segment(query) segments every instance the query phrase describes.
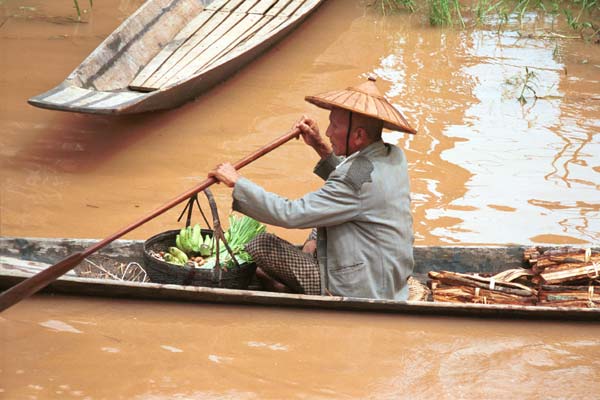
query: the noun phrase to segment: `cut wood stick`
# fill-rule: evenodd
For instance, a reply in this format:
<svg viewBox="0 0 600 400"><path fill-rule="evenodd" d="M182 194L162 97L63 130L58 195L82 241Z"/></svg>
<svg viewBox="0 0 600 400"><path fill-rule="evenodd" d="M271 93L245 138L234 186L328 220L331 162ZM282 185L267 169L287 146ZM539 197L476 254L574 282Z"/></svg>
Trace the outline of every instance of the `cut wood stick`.
<svg viewBox="0 0 600 400"><path fill-rule="evenodd" d="M600 307L600 286L577 286L543 285L539 291L540 304L554 306L568 306L591 307Z"/></svg>
<svg viewBox="0 0 600 400"><path fill-rule="evenodd" d="M525 248L523 257L525 261L533 262L537 261L537 259L540 255L539 251L535 247L533 248L526 249Z"/></svg>
<svg viewBox="0 0 600 400"><path fill-rule="evenodd" d="M495 304L530 305L536 304L538 298L534 295L522 296L498 291L469 286L452 286L434 282L432 284L432 297L434 301L439 302L466 303Z"/></svg>
<svg viewBox="0 0 600 400"><path fill-rule="evenodd" d="M563 300L561 301L541 301L537 303L539 306L554 307L568 307L589 308L595 308L600 307L600 302L592 302L584 300Z"/></svg>
<svg viewBox="0 0 600 400"><path fill-rule="evenodd" d="M193 196L195 194L202 191L217 182L213 177L206 179L196 186L181 194L162 206L135 222L118 231L112 235L80 252L73 254L41 272L23 281L0 294L0 312L37 292L77 265L84 259L119 238ZM233 164L236 170L240 169L266 154L300 135L300 130L292 130Z"/></svg>
<svg viewBox="0 0 600 400"><path fill-rule="evenodd" d="M531 277L535 274L529 269L520 268L516 269L510 269L499 273L493 276L493 280L501 282L511 282L517 279L524 277Z"/></svg>
<svg viewBox="0 0 600 400"><path fill-rule="evenodd" d="M546 269L543 273L539 274L546 284L554 284L577 280L584 278L595 279L600 277L600 263L589 263L588 265L580 266L580 264L566 264L564 265L575 266L570 268L563 268L563 266L557 270L552 269L546 272Z"/></svg>
<svg viewBox="0 0 600 400"><path fill-rule="evenodd" d="M584 262L586 262L586 256L584 252L572 252L561 255L555 255L543 256L538 259L536 264L538 268L545 267L557 264ZM600 262L600 254L592 254L587 261L593 261Z"/></svg>
<svg viewBox="0 0 600 400"><path fill-rule="evenodd" d="M523 296L536 295L536 290L527 286L510 282L498 282L494 281L490 278L485 278L480 276L463 274L447 271L429 271L429 277L448 285L463 286L475 287L503 292L513 294L519 296Z"/></svg>

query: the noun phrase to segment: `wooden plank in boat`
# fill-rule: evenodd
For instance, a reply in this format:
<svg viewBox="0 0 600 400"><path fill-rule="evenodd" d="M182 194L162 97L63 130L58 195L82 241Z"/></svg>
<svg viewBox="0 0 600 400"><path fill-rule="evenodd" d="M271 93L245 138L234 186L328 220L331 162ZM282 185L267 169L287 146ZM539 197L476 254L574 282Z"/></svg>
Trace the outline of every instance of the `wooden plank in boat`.
<svg viewBox="0 0 600 400"><path fill-rule="evenodd" d="M126 88L142 66L148 63L154 55L159 53L162 43L166 43L194 16L201 12L201 3L194 0L152 0L146 2L134 15L128 18L128 22L111 34L94 53L93 57L86 59L77 69L76 77L82 87L93 87L99 90L107 91Z"/></svg>
<svg viewBox="0 0 600 400"><path fill-rule="evenodd" d="M102 101L115 96L115 93L111 92L91 92L89 95L77 100L72 102L70 105L76 107L85 107L90 104L97 102Z"/></svg>
<svg viewBox="0 0 600 400"><path fill-rule="evenodd" d="M237 9L245 0L216 0L210 4L205 7L205 10L212 11L216 11L231 12Z"/></svg>
<svg viewBox="0 0 600 400"><path fill-rule="evenodd" d="M198 22L202 22L202 25L189 37L170 52L166 51L161 57L165 60L156 60L160 63L145 80L143 83L134 85L139 90L154 90L158 88L155 83L167 71L174 66L192 49L214 30L230 14L226 12L218 12L206 11L201 13Z"/></svg>
<svg viewBox="0 0 600 400"><path fill-rule="evenodd" d="M170 56L205 24L214 14L213 12L202 12L196 17L179 32L174 39L165 46L136 76L129 85L129 88L135 90L145 90L144 83L151 75L157 71Z"/></svg>
<svg viewBox="0 0 600 400"><path fill-rule="evenodd" d="M247 41L251 40L255 36L260 37L265 35L259 35L257 34L265 29L265 34L269 32L274 28L288 19L282 17L273 23L273 17L277 17L277 14L281 12L286 6L290 4L292 0L279 0L275 6L270 9L268 13L250 29L246 33L245 35L241 36L235 41L226 47L215 56L203 63L194 74L199 74L209 69L223 57L227 56L229 52L239 53L235 47L240 45Z"/></svg>
<svg viewBox="0 0 600 400"><path fill-rule="evenodd" d="M20 259L20 258L5 256L0 256L0 274L13 274L16 270L16 272L26 274L27 276L36 274L46 269L52 265L52 264L34 261ZM71 276L75 277L78 275L73 271L69 271L64 274L64 276Z"/></svg>
<svg viewBox="0 0 600 400"><path fill-rule="evenodd" d="M263 0L246 0L234 11L242 13L248 13L250 10L252 8Z"/></svg>
<svg viewBox="0 0 600 400"><path fill-rule="evenodd" d="M243 3L248 3L241 0L217 0L205 8L202 12L180 31L178 35L161 50L161 52L148 63L129 85L130 89L146 92L158 89L152 86L152 82L147 82L163 65L175 52L191 38L199 34L203 34L203 32L198 32L217 11L227 12L231 12L239 7Z"/></svg>
<svg viewBox="0 0 600 400"><path fill-rule="evenodd" d="M114 107L128 102L138 97L143 94L138 93L126 92L117 92L112 96L107 98L87 105L88 108L101 108Z"/></svg>
<svg viewBox="0 0 600 400"><path fill-rule="evenodd" d="M225 36L238 35L248 29L251 24L256 22L256 16L249 15L244 13L233 12L200 43L192 49L172 68L153 83L156 87L161 88L169 86L176 82L183 80L192 76L194 72L198 69L196 59L202 55L209 47L218 46L219 42L223 41Z"/></svg>
<svg viewBox="0 0 600 400"><path fill-rule="evenodd" d="M270 35L271 33L275 31L282 25L290 21L288 17L286 16L276 16L258 32L256 34L257 37L262 37Z"/></svg>
<svg viewBox="0 0 600 400"><path fill-rule="evenodd" d="M279 15L281 11L287 7L291 2L292 4L292 0L279 0L274 6L265 13L265 15L270 16L274 16Z"/></svg>
<svg viewBox="0 0 600 400"><path fill-rule="evenodd" d="M217 67L237 57L260 43L262 38L276 33L276 31L280 29L284 26L285 22L289 22L288 17L274 17L267 23L262 26L258 31L254 33L251 40L247 40L237 44L235 47L223 53L219 58L212 61L203 67L201 72L205 72L213 68L219 68Z"/></svg>
<svg viewBox="0 0 600 400"><path fill-rule="evenodd" d="M90 90L81 88L74 86L67 86L56 92L42 99L44 101L62 104L68 103L78 98L80 98L90 93Z"/></svg>
<svg viewBox="0 0 600 400"><path fill-rule="evenodd" d="M234 29L231 30L218 40L214 45L207 49L187 65L181 73L175 76L163 86L168 86L176 82L180 79L184 79L189 76L194 75L218 55L223 54L223 51L235 43L238 43L248 36L254 27L264 18L269 18L261 15L253 14L248 14L245 18L236 25Z"/></svg>
<svg viewBox="0 0 600 400"><path fill-rule="evenodd" d="M270 35L275 35L275 34L291 24L295 19L303 16L314 8L321 0L294 0L279 14L280 16L279 23L274 21L264 30L260 36ZM295 18L289 18L293 16Z"/></svg>
<svg viewBox="0 0 600 400"><path fill-rule="evenodd" d="M143 85L138 82L132 83L131 88L142 91L150 91L169 86L196 73L214 60L216 55L223 55L223 50L230 48L241 42L257 30L252 28L253 24L260 23L261 19L253 15L262 15L279 3L275 10L283 11L283 6L289 5L290 1L266 0L259 1L246 1L237 8L233 14L249 12L250 16L240 21L240 18L226 19L212 32L208 35L219 39L209 44L210 39L206 38L176 63L169 72L161 72L168 67L167 58L172 59L170 55L164 54L161 59L157 57L158 68L154 64L154 75L142 71L145 77ZM186 51L186 45L181 45L181 50L176 49L174 53ZM204 33L198 32L194 36ZM260 28L266 21L259 25ZM161 78L155 79L158 75Z"/></svg>
<svg viewBox="0 0 600 400"><path fill-rule="evenodd" d="M296 12L301 6L305 4L306 0L292 0L281 12L279 15L283 17L289 17L296 13Z"/></svg>
<svg viewBox="0 0 600 400"><path fill-rule="evenodd" d="M170 55L167 61L162 64L146 81L143 86L156 89L159 88L157 83L161 78L168 74L171 69L176 68L179 63L198 45L206 40L211 34L216 29L231 15L227 12L216 12L211 14L213 17L199 30L183 44Z"/></svg>
<svg viewBox="0 0 600 400"><path fill-rule="evenodd" d="M271 8L276 4L278 0L260 0L259 2L250 9L249 13L263 15Z"/></svg>
<svg viewBox="0 0 600 400"><path fill-rule="evenodd" d="M253 25L245 34L240 36L234 41L224 48L212 58L203 57L205 61L198 69L194 74L199 74L208 69L214 64L218 62L221 58L225 57L229 53L235 50L236 46L238 46L245 41L249 40L269 22L273 19L269 16L263 16L260 20Z"/></svg>
<svg viewBox="0 0 600 400"><path fill-rule="evenodd" d="M296 10L293 14L294 16L298 16L303 15L310 11L314 8L316 4L318 4L320 0L306 0L303 5Z"/></svg>
<svg viewBox="0 0 600 400"><path fill-rule="evenodd" d="M285 25L293 22L293 19L289 18L293 15L306 3L306 0L291 0L285 7L281 9L279 13L265 28L260 31L257 35L259 37L269 36L273 32L277 31Z"/></svg>
<svg viewBox="0 0 600 400"><path fill-rule="evenodd" d="M61 104L72 106L73 105L81 102L92 101L106 95L106 92L91 90L83 90L81 95L74 97L70 98L62 103ZM53 100L54 101L57 99Z"/></svg>

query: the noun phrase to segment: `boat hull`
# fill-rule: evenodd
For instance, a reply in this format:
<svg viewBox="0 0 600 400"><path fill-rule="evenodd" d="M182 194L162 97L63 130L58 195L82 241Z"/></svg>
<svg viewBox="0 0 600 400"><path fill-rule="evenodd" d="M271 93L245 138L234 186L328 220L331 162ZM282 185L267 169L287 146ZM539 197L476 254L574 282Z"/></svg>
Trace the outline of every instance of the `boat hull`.
<svg viewBox="0 0 600 400"><path fill-rule="evenodd" d="M72 274L61 277L46 288L44 292L81 296L96 296L113 298L227 304L237 304L253 306L291 307L311 309L409 314L439 316L463 316L481 318L514 318L592 321L600 322L600 308L522 306L516 305L461 304L451 303L412 301L405 302L330 296L315 296L247 290L239 290L123 281L104 279L81 278ZM525 246L441 247L418 246L414 248L415 258L415 276L423 280L427 271L444 269L459 272L499 272L507 268L513 268L521 265L522 254ZM21 238L2 238L0 252L4 260L11 258L46 263L53 263L69 255L92 245L97 240ZM125 263L133 261L141 263L143 242L137 241L120 240L112 243L98 253L98 257L108 258ZM0 288L4 290L31 276L36 272L25 267L12 267L5 265L0 270Z"/></svg>

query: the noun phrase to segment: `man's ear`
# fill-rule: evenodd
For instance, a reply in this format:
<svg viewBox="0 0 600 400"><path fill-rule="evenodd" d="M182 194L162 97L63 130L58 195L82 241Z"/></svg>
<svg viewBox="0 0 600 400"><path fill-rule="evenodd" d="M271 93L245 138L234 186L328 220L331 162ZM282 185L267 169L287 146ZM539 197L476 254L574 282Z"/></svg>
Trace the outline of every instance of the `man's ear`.
<svg viewBox="0 0 600 400"><path fill-rule="evenodd" d="M366 143L369 139L367 132L363 127L358 127L356 130L356 138L357 144L362 145Z"/></svg>

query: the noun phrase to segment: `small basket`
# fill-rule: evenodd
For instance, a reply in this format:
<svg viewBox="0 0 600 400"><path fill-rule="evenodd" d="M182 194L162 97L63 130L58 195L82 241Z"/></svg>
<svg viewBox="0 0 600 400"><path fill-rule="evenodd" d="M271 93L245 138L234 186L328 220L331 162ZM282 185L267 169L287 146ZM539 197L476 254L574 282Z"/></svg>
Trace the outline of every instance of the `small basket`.
<svg viewBox="0 0 600 400"><path fill-rule="evenodd" d="M150 280L155 283L213 287L237 289L247 289L249 283L254 275L256 267L256 263L240 263L234 262L234 266L226 267L216 264L212 269L204 268L196 268L187 264L183 266L175 265L155 258L151 253L168 252L168 248L176 245L176 237L180 230L170 230L153 236L144 242L143 255L145 269ZM215 230L201 229L202 238L208 235L212 237L216 234L225 243L213 197L208 188L206 192L212 210ZM184 210L192 206L197 199L193 197ZM188 213L188 227L190 222L190 213Z"/></svg>

